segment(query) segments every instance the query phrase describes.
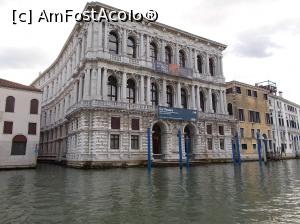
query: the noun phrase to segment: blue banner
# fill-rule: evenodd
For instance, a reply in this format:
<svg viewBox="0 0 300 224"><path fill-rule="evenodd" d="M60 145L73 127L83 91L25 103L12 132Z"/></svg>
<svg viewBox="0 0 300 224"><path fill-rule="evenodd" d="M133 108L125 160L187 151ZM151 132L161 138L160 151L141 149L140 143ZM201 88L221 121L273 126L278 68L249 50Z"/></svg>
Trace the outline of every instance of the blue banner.
<svg viewBox="0 0 300 224"><path fill-rule="evenodd" d="M195 110L191 110L180 108L174 108L159 106L158 109L158 115L159 119L179 120L192 121L196 121L197 119L197 111Z"/></svg>

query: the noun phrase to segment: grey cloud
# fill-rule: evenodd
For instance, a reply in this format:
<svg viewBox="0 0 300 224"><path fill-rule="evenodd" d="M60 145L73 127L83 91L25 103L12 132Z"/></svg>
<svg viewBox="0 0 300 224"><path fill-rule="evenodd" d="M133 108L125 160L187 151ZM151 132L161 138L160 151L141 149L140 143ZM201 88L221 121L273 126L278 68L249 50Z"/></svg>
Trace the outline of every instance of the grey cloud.
<svg viewBox="0 0 300 224"><path fill-rule="evenodd" d="M2 48L0 51L0 68L3 69L16 69L33 68L41 64L46 62L46 53L43 51L38 49L32 48L19 48L12 47L8 48Z"/></svg>
<svg viewBox="0 0 300 224"><path fill-rule="evenodd" d="M300 33L300 24L299 20L289 20L284 20L278 23L272 25L260 27L256 29L248 30L244 31L237 35L237 40L235 44L233 44L232 51L235 54L239 56L248 57L260 58L272 56L275 49L280 48L280 46L272 41L272 36L278 33L284 33L282 32L296 34Z"/></svg>
<svg viewBox="0 0 300 224"><path fill-rule="evenodd" d="M273 50L280 47L272 41L270 36L268 35L253 31L254 32L246 32L240 35L239 35L237 43L234 45L233 49L234 53L238 55L238 56L251 57L260 58L272 56L273 54L272 50Z"/></svg>

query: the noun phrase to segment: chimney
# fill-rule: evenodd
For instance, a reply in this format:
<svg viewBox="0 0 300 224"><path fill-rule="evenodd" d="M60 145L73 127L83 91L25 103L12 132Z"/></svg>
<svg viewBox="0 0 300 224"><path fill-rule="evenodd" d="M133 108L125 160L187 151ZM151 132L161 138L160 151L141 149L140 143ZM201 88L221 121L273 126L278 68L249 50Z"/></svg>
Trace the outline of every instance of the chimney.
<svg viewBox="0 0 300 224"><path fill-rule="evenodd" d="M283 92L281 91L279 91L279 95L282 99L283 95Z"/></svg>

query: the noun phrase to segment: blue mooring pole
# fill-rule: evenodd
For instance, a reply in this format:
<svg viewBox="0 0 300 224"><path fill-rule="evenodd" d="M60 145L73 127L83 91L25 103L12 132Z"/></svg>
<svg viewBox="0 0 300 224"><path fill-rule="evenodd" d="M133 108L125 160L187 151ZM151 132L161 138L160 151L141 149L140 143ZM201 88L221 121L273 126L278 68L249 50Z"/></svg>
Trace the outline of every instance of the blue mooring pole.
<svg viewBox="0 0 300 224"><path fill-rule="evenodd" d="M149 128L147 128L147 137L148 143L147 141L148 145L147 143L148 155L148 170L150 173L151 169L151 147L150 143L151 137L151 129Z"/></svg>
<svg viewBox="0 0 300 224"><path fill-rule="evenodd" d="M261 142L260 137L258 132L257 134L257 144L258 152L259 162L261 163L262 162L261 153Z"/></svg>
<svg viewBox="0 0 300 224"><path fill-rule="evenodd" d="M181 170L182 168L182 151L181 136L181 131L179 128L178 132L178 136L179 150L179 166Z"/></svg>
<svg viewBox="0 0 300 224"><path fill-rule="evenodd" d="M236 138L237 147L238 159L238 164L240 165L241 164L240 149L239 135L237 133Z"/></svg>
<svg viewBox="0 0 300 224"><path fill-rule="evenodd" d="M190 137L186 136L185 141L186 155L186 168L189 169L189 138Z"/></svg>
<svg viewBox="0 0 300 224"><path fill-rule="evenodd" d="M235 153L235 142L233 137L232 142L232 157L234 164L236 164Z"/></svg>

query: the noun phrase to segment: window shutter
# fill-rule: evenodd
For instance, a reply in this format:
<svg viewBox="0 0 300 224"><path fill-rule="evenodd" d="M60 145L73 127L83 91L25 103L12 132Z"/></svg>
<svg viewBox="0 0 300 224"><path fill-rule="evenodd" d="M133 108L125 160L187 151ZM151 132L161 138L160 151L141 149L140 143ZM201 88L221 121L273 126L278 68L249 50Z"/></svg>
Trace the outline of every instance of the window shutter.
<svg viewBox="0 0 300 224"><path fill-rule="evenodd" d="M131 129L134 130L140 130L139 125L139 119L135 118L133 119L132 120Z"/></svg>
<svg viewBox="0 0 300 224"><path fill-rule="evenodd" d="M111 129L120 129L120 117L111 117Z"/></svg>

